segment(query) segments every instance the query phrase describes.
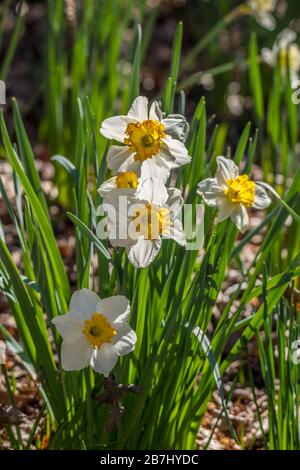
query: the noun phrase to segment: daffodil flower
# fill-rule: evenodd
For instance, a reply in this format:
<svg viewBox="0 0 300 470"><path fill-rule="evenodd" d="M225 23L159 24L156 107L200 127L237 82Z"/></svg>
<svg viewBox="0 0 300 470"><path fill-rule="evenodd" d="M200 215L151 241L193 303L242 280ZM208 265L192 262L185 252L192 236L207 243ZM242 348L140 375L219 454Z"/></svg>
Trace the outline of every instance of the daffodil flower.
<svg viewBox="0 0 300 470"><path fill-rule="evenodd" d="M96 372L103 373L106 377L114 367L119 356L125 355L129 353L134 349L136 341L136 334L130 327L126 321L130 311L129 301L125 297L119 295L103 299L101 299L92 291L88 289L83 289L76 292L72 295L69 308L69 312L64 315L56 316L52 321L62 336L63 340L61 350L61 360L62 366L66 371L79 370L90 365Z"/></svg>
<svg viewBox="0 0 300 470"><path fill-rule="evenodd" d="M175 188L166 188L162 182L157 178L150 181L149 179L143 180L137 191L127 195L126 204L121 206L119 193L112 190L107 197L106 203L112 205L116 217L110 217L109 214L107 219L108 227L108 236L112 245L126 248L129 260L135 267L140 268L146 267L153 262L161 247L162 242L162 238L173 239L182 246L186 246L186 239L181 222L178 218L183 202L180 190ZM121 238L120 233L125 235Z"/></svg>
<svg viewBox="0 0 300 470"><path fill-rule="evenodd" d="M262 50L262 56L265 62L270 65L274 67L279 60L279 63L282 75L285 79L288 70L290 71L291 83L293 88L297 86L299 77L300 67L300 50L299 45L295 42L297 38L297 34L293 31L287 28L278 35L272 49L264 48Z"/></svg>
<svg viewBox="0 0 300 470"><path fill-rule="evenodd" d="M147 160L151 160L151 164L160 168L170 170L190 162L190 158L187 150L184 144L188 131L189 126L183 115L170 115L165 119L156 101L148 110L148 98L139 95L134 101L127 115L116 116L104 120L100 130L101 134L107 138L119 141L125 145L112 145L109 149L107 157L107 165L112 171L120 173L137 171Z"/></svg>
<svg viewBox="0 0 300 470"><path fill-rule="evenodd" d="M245 231L249 223L249 219L247 211L248 208L265 209L270 205L271 201L264 188L249 179L248 175L245 174L239 175L239 169L235 163L231 160L221 156L217 158L217 171L215 177L206 179L199 183L197 193L202 196L207 205L218 209L218 223L230 217L241 232Z"/></svg>
<svg viewBox="0 0 300 470"><path fill-rule="evenodd" d="M120 173L107 180L102 184L98 190L98 191L104 200L111 191L118 191L120 195L121 193L125 195L128 190L133 190L138 191L139 186L146 180L150 178L149 182L154 181L158 179L165 184L169 176L169 171L164 168L159 168L152 164L150 160L146 160L142 166L136 171L128 171Z"/></svg>
<svg viewBox="0 0 300 470"><path fill-rule="evenodd" d="M275 30L276 22L274 17L272 14L276 8L277 0L248 0L248 6L252 14L260 25L269 30Z"/></svg>

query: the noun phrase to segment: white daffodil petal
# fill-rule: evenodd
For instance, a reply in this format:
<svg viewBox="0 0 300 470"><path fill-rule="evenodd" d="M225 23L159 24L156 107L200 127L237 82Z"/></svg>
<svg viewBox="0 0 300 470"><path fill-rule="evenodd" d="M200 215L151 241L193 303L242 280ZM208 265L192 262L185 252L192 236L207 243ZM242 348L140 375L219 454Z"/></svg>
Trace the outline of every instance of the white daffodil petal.
<svg viewBox="0 0 300 470"><path fill-rule="evenodd" d="M112 205L117 212L123 217L128 217L128 208L135 200L135 195L136 189L127 188L129 189L123 188L119 188L114 191L107 193L104 208L108 204Z"/></svg>
<svg viewBox="0 0 300 470"><path fill-rule="evenodd" d="M125 296L119 295L114 296L103 299L101 299L98 303L96 308L98 313L103 314L107 318L110 323L124 321L128 317L130 310L129 301Z"/></svg>
<svg viewBox="0 0 300 470"><path fill-rule="evenodd" d="M108 192L109 192L113 191L117 189L116 179L117 177L115 176L107 180L99 187L98 191L103 198Z"/></svg>
<svg viewBox="0 0 300 470"><path fill-rule="evenodd" d="M170 175L170 171L167 167L157 165L157 157L153 158L146 159L143 163L142 163L140 171L140 175L142 179L146 179L150 177L162 179L160 180L164 183L166 183Z"/></svg>
<svg viewBox="0 0 300 470"><path fill-rule="evenodd" d="M118 359L118 354L116 349L114 345L108 343L104 343L99 349L95 349L92 356L90 360L90 365L97 373L102 373L107 377L116 364Z"/></svg>
<svg viewBox="0 0 300 470"><path fill-rule="evenodd" d="M107 156L107 164L108 168L115 172L120 172L120 173L128 171L133 171L139 166L134 159L134 155L127 146L122 146L112 145L109 149Z"/></svg>
<svg viewBox="0 0 300 470"><path fill-rule="evenodd" d="M131 122L136 122L136 120L128 117L129 116L117 116L108 118L103 121L100 129L100 133L105 137L109 139L113 139L123 143L126 136L125 133L127 125Z"/></svg>
<svg viewBox="0 0 300 470"><path fill-rule="evenodd" d="M180 211L183 205L184 201L182 197L181 192L178 188L168 188L168 198L166 204L168 206L171 216L176 217L177 215Z"/></svg>
<svg viewBox="0 0 300 470"><path fill-rule="evenodd" d="M276 26L276 22L274 17L271 13L265 12L266 13L258 14L256 15L256 19L258 23L259 24L263 27L269 30L269 31L273 31L274 30Z"/></svg>
<svg viewBox="0 0 300 470"><path fill-rule="evenodd" d="M163 140L163 144L161 148L161 154L164 158L169 168L174 168L190 163L191 159L188 153L188 151L184 144L178 140L173 139L171 136L167 135Z"/></svg>
<svg viewBox="0 0 300 470"><path fill-rule="evenodd" d="M168 115L167 118L163 119L162 122L165 127L164 131L174 139L178 140L184 143L186 139L189 131L189 125L186 119L183 115L177 114L173 114L175 115Z"/></svg>
<svg viewBox="0 0 300 470"><path fill-rule="evenodd" d="M219 223L225 220L230 217L235 209L235 205L231 203L228 199L224 197L225 198L218 198L217 201L218 212L217 221Z"/></svg>
<svg viewBox="0 0 300 470"><path fill-rule="evenodd" d="M218 156L220 157L217 157L217 167L216 176L217 184L221 187L227 187L226 181L229 179L233 179L239 176L239 170L237 166L234 162L234 161L226 158L222 156Z"/></svg>
<svg viewBox="0 0 300 470"><path fill-rule="evenodd" d="M70 313L67 313L63 315L59 315L53 318L52 321L63 338L67 340L69 343L73 343L77 341L82 335L82 326L85 319L84 315L74 312Z"/></svg>
<svg viewBox="0 0 300 470"><path fill-rule="evenodd" d="M61 360L62 366L66 371L79 370L89 365L90 359L92 355L93 351L91 346L82 334L81 337L74 343L70 343L67 341L63 340L61 351Z"/></svg>
<svg viewBox="0 0 300 470"><path fill-rule="evenodd" d="M129 248L128 253L128 258L135 268L142 268L146 267L153 262L159 251L161 246L161 239L151 240L147 240L141 237L140 237L134 245Z"/></svg>
<svg viewBox="0 0 300 470"><path fill-rule="evenodd" d="M143 96L139 96L134 100L130 109L128 113L128 117L134 119L138 121L143 121L148 119L148 100L147 98Z"/></svg>
<svg viewBox="0 0 300 470"><path fill-rule="evenodd" d="M260 186L256 184L255 187L255 194L253 207L257 209L264 209L268 207L271 203L271 200L267 193L265 189Z"/></svg>
<svg viewBox="0 0 300 470"><path fill-rule="evenodd" d="M157 101L154 101L151 106L150 108L149 117L150 120L156 120L160 121L163 119L163 115L164 115L160 109L159 105Z"/></svg>
<svg viewBox="0 0 300 470"><path fill-rule="evenodd" d="M118 355L122 356L127 354L134 350L135 344L137 340L136 334L126 322L118 327L119 325L115 324L117 331L117 335L113 338L112 342L117 351Z"/></svg>
<svg viewBox="0 0 300 470"><path fill-rule="evenodd" d="M150 202L159 205L163 205L167 201L168 197L168 193L166 188L163 182L158 178L151 177L144 180L142 178L140 181L136 193L136 197L141 200Z"/></svg>
<svg viewBox="0 0 300 470"><path fill-rule="evenodd" d="M285 48L289 45L297 40L297 36L296 32L288 28L286 28L278 34L275 44L277 45L278 49Z"/></svg>
<svg viewBox="0 0 300 470"><path fill-rule="evenodd" d="M206 204L211 207L216 207L217 205L217 198L222 196L223 194L224 196L224 189L219 186L216 178L207 178L199 183L198 186L197 193L201 196L202 196Z"/></svg>
<svg viewBox="0 0 300 470"><path fill-rule="evenodd" d="M169 233L167 237L168 238L172 239L182 246L186 246L187 242L186 237L181 221L177 219L175 219L171 225L170 228Z"/></svg>
<svg viewBox="0 0 300 470"><path fill-rule="evenodd" d="M70 302L70 312L74 311L83 314L84 318L89 318L95 311L96 306L99 300L99 298L95 293L88 289L82 289L73 293Z"/></svg>
<svg viewBox="0 0 300 470"><path fill-rule="evenodd" d="M135 189L119 189L114 191L107 193L105 197L105 201L102 205L103 210L107 215L106 219L107 223L107 231L108 237L112 246L126 247L130 247L134 242L129 238L128 233L129 222L130 222L128 211L129 207L137 200L132 197L135 193Z"/></svg>
<svg viewBox="0 0 300 470"><path fill-rule="evenodd" d="M274 66L276 62L276 55L273 50L267 49L269 48L263 48L261 52L262 57L265 63L266 63L269 65Z"/></svg>
<svg viewBox="0 0 300 470"><path fill-rule="evenodd" d="M242 205L238 205L236 209L234 211L231 216L231 218L236 225L239 230L243 233L245 231L249 224L249 217L247 211L247 209Z"/></svg>

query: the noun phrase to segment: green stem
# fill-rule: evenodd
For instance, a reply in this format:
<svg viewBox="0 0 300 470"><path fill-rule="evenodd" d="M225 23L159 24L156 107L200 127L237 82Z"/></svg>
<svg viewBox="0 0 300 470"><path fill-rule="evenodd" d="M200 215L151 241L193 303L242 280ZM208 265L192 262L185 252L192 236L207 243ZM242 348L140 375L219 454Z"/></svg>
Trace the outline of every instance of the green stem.
<svg viewBox="0 0 300 470"><path fill-rule="evenodd" d="M182 70L187 70L193 61L208 45L217 36L220 31L229 25L241 16L249 14L249 9L246 4L242 4L233 9L218 22L216 24L196 45L186 57L182 65Z"/></svg>
<svg viewBox="0 0 300 470"><path fill-rule="evenodd" d="M294 219L297 223L300 223L300 216L287 204L271 186L266 183L262 182L257 182L256 184L263 187L274 195L275 197L289 213Z"/></svg>
<svg viewBox="0 0 300 470"><path fill-rule="evenodd" d="M191 75L186 79L180 82L177 87L178 90L185 89L189 88L195 84L199 83L204 75L216 76L222 74L235 69L236 68L240 68L244 66L247 67L248 65L248 59L240 62L229 62L225 64L220 65L207 70L197 72Z"/></svg>
<svg viewBox="0 0 300 470"><path fill-rule="evenodd" d="M0 79L5 81L9 70L10 65L15 53L20 37L23 31L24 24L25 18L23 0L19 5L19 10L18 15L13 33L2 65L0 71Z"/></svg>

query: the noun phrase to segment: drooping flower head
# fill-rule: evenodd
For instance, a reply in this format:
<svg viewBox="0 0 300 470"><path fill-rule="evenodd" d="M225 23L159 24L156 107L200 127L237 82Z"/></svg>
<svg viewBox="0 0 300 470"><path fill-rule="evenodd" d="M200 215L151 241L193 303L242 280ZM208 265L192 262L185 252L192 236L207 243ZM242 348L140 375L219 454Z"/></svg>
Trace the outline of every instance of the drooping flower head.
<svg viewBox="0 0 300 470"><path fill-rule="evenodd" d="M116 116L104 120L101 127L100 131L105 138L117 140L125 145L122 146L112 145L109 150L107 157L107 165L112 171L117 173L138 172L140 168L146 161L150 161L152 165L169 171L174 168L181 166L190 162L190 158L187 150L184 144L188 131L188 125L184 117L180 115L170 115L165 119L156 101L148 109L148 98L139 95L134 101L127 115Z"/></svg>
<svg viewBox="0 0 300 470"><path fill-rule="evenodd" d="M230 217L242 233L246 229L249 223L249 219L247 211L248 208L264 209L270 205L271 201L264 188L250 179L246 174L239 175L239 169L235 163L231 160L221 156L217 158L217 170L215 178L208 178L199 183L197 193L202 196L206 204L210 206L218 209L218 223Z"/></svg>
<svg viewBox="0 0 300 470"><path fill-rule="evenodd" d="M112 245L126 248L129 260L135 267L140 268L148 266L156 257L161 247L163 237L173 239L183 246L187 243L181 222L177 217L180 212L183 202L180 190L173 188L166 188L162 182L157 178L149 178L141 181L137 190L128 190L126 194L122 193L122 195L117 191L111 191L107 193L105 199L106 203L105 210L108 215L107 219L108 227L108 236Z"/></svg>
<svg viewBox="0 0 300 470"><path fill-rule="evenodd" d="M265 28L269 30L274 30L276 25L275 19L272 14L276 8L277 0L248 0L248 5L253 15L256 19L259 24Z"/></svg>
<svg viewBox="0 0 300 470"><path fill-rule="evenodd" d="M88 289L82 289L74 293L71 298L69 312L64 315L56 316L52 321L62 336L61 361L63 368L68 371L75 370L79 370L87 366L91 366L96 372L103 373L106 377L116 364L118 357L128 354L134 349L136 341L136 334L130 327L126 321L130 311L129 302L124 296L115 296L104 299L100 299L94 292Z"/></svg>
<svg viewBox="0 0 300 470"><path fill-rule="evenodd" d="M280 69L284 79L287 75L289 69L291 79L291 83L293 88L297 86L299 77L300 67L300 49L299 45L295 42L297 38L297 34L293 30L286 28L278 35L276 39L272 49L264 48L262 50L262 56L265 62L274 67L279 60Z"/></svg>

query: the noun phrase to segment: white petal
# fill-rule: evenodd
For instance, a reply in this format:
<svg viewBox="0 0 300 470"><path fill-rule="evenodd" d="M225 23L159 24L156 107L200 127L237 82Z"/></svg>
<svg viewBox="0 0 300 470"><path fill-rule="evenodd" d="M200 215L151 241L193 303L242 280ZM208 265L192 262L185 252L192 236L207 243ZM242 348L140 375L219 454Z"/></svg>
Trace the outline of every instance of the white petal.
<svg viewBox="0 0 300 470"><path fill-rule="evenodd" d="M219 223L229 218L235 209L235 205L228 200L228 199L224 197L225 198L218 198L217 201L217 206L219 211L218 213L217 222Z"/></svg>
<svg viewBox="0 0 300 470"><path fill-rule="evenodd" d="M128 253L128 258L131 263L137 268L142 268L146 267L153 262L159 251L161 246L161 239L153 240L146 240L140 237L137 242L133 246L129 248Z"/></svg>
<svg viewBox="0 0 300 470"><path fill-rule="evenodd" d="M134 100L132 105L128 113L128 117L131 118L135 119L137 121L143 121L148 119L148 100L147 98L143 96L139 96Z"/></svg>
<svg viewBox="0 0 300 470"><path fill-rule="evenodd" d="M100 299L95 310L99 313L103 314L107 318L110 323L124 321L128 316L130 311L130 307L128 299L124 296L120 295L109 297L104 299Z"/></svg>
<svg viewBox="0 0 300 470"><path fill-rule="evenodd" d="M188 155L188 151L184 144L178 140L173 139L167 135L163 140L163 144L161 148L160 154L164 159L168 167L171 169L190 163L191 159L192 158Z"/></svg>
<svg viewBox="0 0 300 470"><path fill-rule="evenodd" d="M123 188L119 188L114 191L107 193L106 198L105 204L103 204L104 210L108 211L111 205L115 210L119 214L124 217L128 218L128 208L136 201L135 195L136 189L127 188L129 189Z"/></svg>
<svg viewBox="0 0 300 470"><path fill-rule="evenodd" d="M163 205L167 201L168 197L168 193L166 188L163 182L158 178L151 177L149 178L140 180L136 193L136 197L141 200L147 201L159 205Z"/></svg>
<svg viewBox="0 0 300 470"><path fill-rule="evenodd" d="M82 335L83 324L85 317L81 314L74 312L70 312L72 313L67 313L63 315L59 315L52 319L52 323L54 324L61 335L66 340L70 343L76 342Z"/></svg>
<svg viewBox="0 0 300 470"><path fill-rule="evenodd" d="M187 242L186 238L181 221L177 219L176 218L170 228L170 231L168 235L168 238L172 239L182 246L186 246Z"/></svg>
<svg viewBox="0 0 300 470"><path fill-rule="evenodd" d="M109 192L105 195L105 199L102 205L103 209L107 215L106 219L107 223L107 229L108 237L112 246L126 247L130 246L132 242L128 235L128 226L131 221L128 217L128 208L132 206L132 201L136 201L136 199L132 197L135 193L135 189L117 189L117 190Z"/></svg>
<svg viewBox="0 0 300 470"><path fill-rule="evenodd" d="M161 112L159 105L157 101L154 101L151 106L150 108L149 117L150 120L157 120L161 121L163 118L164 113Z"/></svg>
<svg viewBox="0 0 300 470"><path fill-rule="evenodd" d="M157 164L157 157L153 157L155 158L149 158L144 161L141 166L141 178L145 179L151 177L160 178L164 184L165 183L166 183L170 175L170 171L167 167L161 166Z"/></svg>
<svg viewBox="0 0 300 470"><path fill-rule="evenodd" d="M128 146L122 146L112 145L109 149L107 156L107 164L108 168L115 172L135 171L139 165L134 159L134 153L133 155Z"/></svg>
<svg viewBox="0 0 300 470"><path fill-rule="evenodd" d="M227 183L225 182L229 179L233 179L236 178L239 174L239 170L237 166L234 162L234 161L226 158L222 156L218 156L220 157L217 157L217 169L216 176L217 184L221 187L227 187Z"/></svg>
<svg viewBox="0 0 300 470"><path fill-rule="evenodd" d="M70 311L78 312L82 314L84 318L89 319L94 312L97 304L100 298L92 291L88 289L82 289L73 293L70 302Z"/></svg>
<svg viewBox="0 0 300 470"><path fill-rule="evenodd" d="M292 43L297 40L297 36L296 32L288 28L286 28L279 34L278 35L276 41L276 45L277 45L279 49L284 48L285 48Z"/></svg>
<svg viewBox="0 0 300 470"><path fill-rule="evenodd" d="M197 193L201 196L202 196L207 205L211 207L216 207L217 205L217 198L223 195L224 195L224 189L219 186L216 178L207 178L199 183L198 186Z"/></svg>
<svg viewBox="0 0 300 470"><path fill-rule="evenodd" d="M231 217L233 221L241 232L245 231L249 224L249 219L248 214L246 208L242 205L240 203L232 214Z"/></svg>
<svg viewBox="0 0 300 470"><path fill-rule="evenodd" d="M265 189L260 186L256 184L255 187L255 195L253 207L257 209L264 209L268 207L271 203L272 202Z"/></svg>
<svg viewBox="0 0 300 470"><path fill-rule="evenodd" d="M134 350L135 344L137 340L137 338L136 334L127 323L126 323L119 326L115 325L117 328L117 335L113 338L112 343L115 347L117 351L119 356L122 356L127 354Z"/></svg>
<svg viewBox="0 0 300 470"><path fill-rule="evenodd" d="M269 65L274 66L276 62L276 56L274 52L274 51L267 48L263 48L261 52L262 57L265 63L266 63Z"/></svg>
<svg viewBox="0 0 300 470"><path fill-rule="evenodd" d="M269 30L269 31L273 31L274 30L276 26L276 22L274 17L271 13L265 12L266 13L258 14L256 15L256 19L259 24L263 27Z"/></svg>
<svg viewBox="0 0 300 470"><path fill-rule="evenodd" d="M178 188L168 188L168 199L166 203L169 209L172 216L176 217L177 215L180 211L183 205L184 201L182 197L181 192Z"/></svg>
<svg viewBox="0 0 300 470"><path fill-rule="evenodd" d="M108 376L110 372L114 367L118 359L118 354L116 349L113 345L108 343L104 343L99 349L95 349L91 358L90 363L91 367L98 373L102 373L106 376Z"/></svg>
<svg viewBox="0 0 300 470"><path fill-rule="evenodd" d="M105 137L109 139L113 139L123 143L126 136L125 133L127 125L131 122L136 122L135 120L126 116L117 116L108 118L103 121L100 129L100 133Z"/></svg>
<svg viewBox="0 0 300 470"><path fill-rule="evenodd" d="M103 198L107 193L117 189L117 186L116 181L117 177L115 176L107 180L99 187L98 191Z"/></svg>
<svg viewBox="0 0 300 470"><path fill-rule="evenodd" d="M168 115L167 118L163 119L162 122L165 127L165 132L169 135L174 139L176 139L184 143L186 139L189 131L189 125L186 119L183 115L177 114L173 114L175 115Z"/></svg>
<svg viewBox="0 0 300 470"><path fill-rule="evenodd" d="M62 366L66 371L79 370L89 365L90 359L92 355L93 351L91 346L83 335L76 343L70 343L64 340L62 344L61 353L61 360Z"/></svg>

